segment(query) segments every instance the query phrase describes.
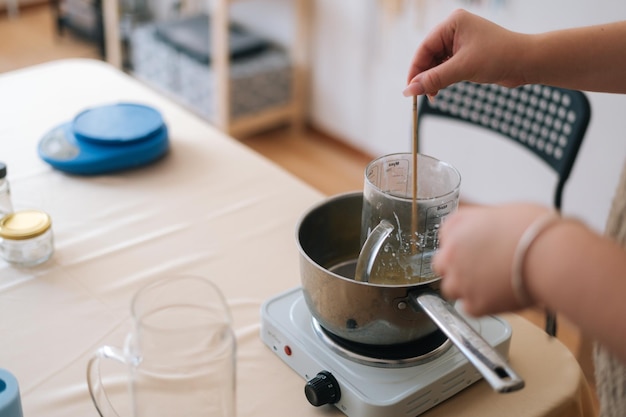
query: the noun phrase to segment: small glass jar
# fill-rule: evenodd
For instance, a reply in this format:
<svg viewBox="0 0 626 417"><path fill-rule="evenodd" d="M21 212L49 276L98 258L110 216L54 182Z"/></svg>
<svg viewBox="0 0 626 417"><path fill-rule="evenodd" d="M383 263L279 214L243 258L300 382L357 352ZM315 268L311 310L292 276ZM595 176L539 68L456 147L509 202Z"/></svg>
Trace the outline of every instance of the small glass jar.
<svg viewBox="0 0 626 417"><path fill-rule="evenodd" d="M47 213L37 210L22 210L10 214L0 219L0 255L8 262L22 266L34 266L42 263L49 259L52 255L54 250L53 243L53 237L50 217Z"/></svg>
<svg viewBox="0 0 626 417"><path fill-rule="evenodd" d="M6 164L0 161L0 218L4 217L4 216L13 212L13 208L10 195L10 188L8 180L6 177L7 175L7 169Z"/></svg>

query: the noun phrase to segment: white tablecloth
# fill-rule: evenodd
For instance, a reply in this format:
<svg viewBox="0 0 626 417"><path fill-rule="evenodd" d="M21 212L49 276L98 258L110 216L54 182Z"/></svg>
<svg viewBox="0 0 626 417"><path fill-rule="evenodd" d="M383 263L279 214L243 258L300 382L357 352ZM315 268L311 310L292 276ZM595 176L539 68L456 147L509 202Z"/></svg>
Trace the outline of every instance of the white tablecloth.
<svg viewBox="0 0 626 417"><path fill-rule="evenodd" d="M96 416L86 385L85 370L88 359L100 344L121 345L129 327L130 296L141 286L161 276L190 272L217 282L232 309L238 342L238 416L314 416L342 414L331 406L313 408L303 396L304 381L279 360L259 339L260 305L268 298L299 285L298 258L294 232L298 218L324 196L175 104L105 63L87 60L65 60L0 75L0 160L7 163L15 208L39 208L52 216L56 251L52 259L39 267L21 269L0 261L0 367L10 370L19 379L24 416ZM171 153L153 165L122 173L90 177L71 176L52 169L37 156L36 145L45 132L89 106L132 100L159 108L170 129ZM591 416L591 395L575 359L559 341L548 339L542 331L520 317L506 316L513 328L511 363L527 382L527 388L515 394L496 394L482 381L428 412L425 416Z"/></svg>

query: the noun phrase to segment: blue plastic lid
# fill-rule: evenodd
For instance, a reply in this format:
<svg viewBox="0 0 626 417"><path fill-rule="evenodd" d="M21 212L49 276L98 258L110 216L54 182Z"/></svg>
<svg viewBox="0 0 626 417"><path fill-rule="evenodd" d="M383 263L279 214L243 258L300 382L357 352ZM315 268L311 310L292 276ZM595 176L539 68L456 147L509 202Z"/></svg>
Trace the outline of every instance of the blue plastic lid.
<svg viewBox="0 0 626 417"><path fill-rule="evenodd" d="M22 408L18 383L17 379L8 370L0 368L0 416L5 417L23 417L23 413Z"/></svg>
<svg viewBox="0 0 626 417"><path fill-rule="evenodd" d="M73 121L73 130L77 139L102 144L121 144L146 139L163 127L164 122L160 113L155 109L144 105L132 103L119 103L110 105L101 106L85 110L78 114Z"/></svg>

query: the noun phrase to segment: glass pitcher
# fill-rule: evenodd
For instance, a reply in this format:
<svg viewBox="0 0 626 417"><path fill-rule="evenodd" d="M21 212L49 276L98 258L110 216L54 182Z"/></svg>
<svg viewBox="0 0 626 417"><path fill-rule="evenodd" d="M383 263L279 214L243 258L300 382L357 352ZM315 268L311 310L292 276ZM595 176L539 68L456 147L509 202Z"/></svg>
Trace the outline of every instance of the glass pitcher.
<svg viewBox="0 0 626 417"><path fill-rule="evenodd" d="M120 416L109 400L102 382L100 367L103 359L112 359L127 366L132 417L201 417L235 417L235 373L236 342L232 329L230 312L219 289L208 280L193 276L183 276L158 280L140 289L133 298L131 305L133 328L127 337L124 347L101 346L89 362L87 370L87 380L91 397L100 416Z"/></svg>

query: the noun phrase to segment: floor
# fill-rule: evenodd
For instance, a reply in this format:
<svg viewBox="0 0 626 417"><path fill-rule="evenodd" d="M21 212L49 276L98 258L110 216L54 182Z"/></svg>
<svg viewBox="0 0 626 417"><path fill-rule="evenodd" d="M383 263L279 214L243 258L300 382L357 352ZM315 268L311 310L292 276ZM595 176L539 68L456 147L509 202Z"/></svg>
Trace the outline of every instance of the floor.
<svg viewBox="0 0 626 417"><path fill-rule="evenodd" d="M362 189L364 168L373 157L356 150L318 131L307 129L301 136L295 137L289 129L280 129L238 140L280 165L295 175L327 195ZM56 59L78 57L99 59L98 51L95 45L74 37L69 32L60 37L56 32L53 16L50 7L44 4L35 6L23 7L17 18L9 18L5 11L0 11L0 73ZM560 318L559 338L576 356L585 358L582 363L589 380L593 384L592 371L589 365L589 344L582 343L577 329L566 321ZM539 326L543 326L543 313L535 310L528 310L520 313Z"/></svg>
<svg viewBox="0 0 626 417"><path fill-rule="evenodd" d="M269 157L327 195L360 189L362 186L364 169L371 157L348 147L319 132L307 130L299 137L293 137L288 129L281 129L240 140L257 151ZM50 7L42 5L22 8L18 17L10 20L4 12L0 12L0 73L56 59L78 57L99 59L98 50L94 45L66 33L61 36L57 33Z"/></svg>
<svg viewBox="0 0 626 417"><path fill-rule="evenodd" d="M46 5L23 7L19 10L19 16L10 19L5 12L0 12L0 73L19 68L58 59L75 57L94 58L98 57L97 49L91 44L69 36L57 36L51 8Z"/></svg>

